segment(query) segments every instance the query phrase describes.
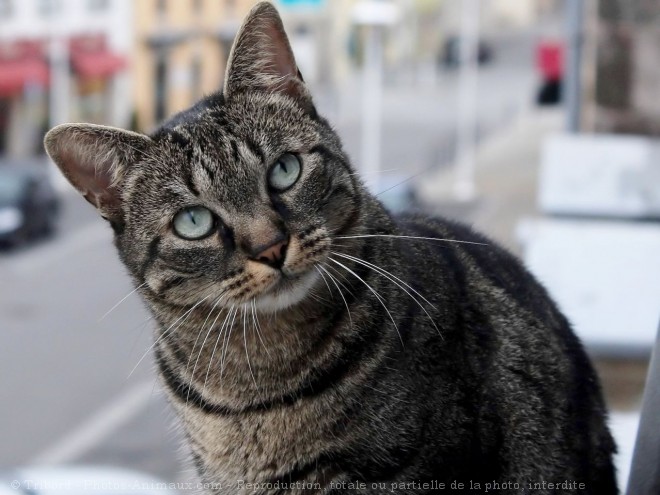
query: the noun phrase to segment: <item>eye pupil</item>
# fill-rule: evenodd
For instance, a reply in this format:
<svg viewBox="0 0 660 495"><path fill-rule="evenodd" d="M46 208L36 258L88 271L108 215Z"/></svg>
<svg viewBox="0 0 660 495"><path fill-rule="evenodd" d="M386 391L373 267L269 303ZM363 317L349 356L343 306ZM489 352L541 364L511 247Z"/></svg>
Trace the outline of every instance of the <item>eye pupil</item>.
<svg viewBox="0 0 660 495"><path fill-rule="evenodd" d="M295 154L287 153L280 157L270 169L267 177L269 186L276 191L282 192L294 185L301 173L301 163L299 159Z"/></svg>
<svg viewBox="0 0 660 495"><path fill-rule="evenodd" d="M180 237L189 240L195 240L203 238L207 236L213 231L215 223L215 216L207 209L200 206L196 206L183 209L174 216L173 223L173 231Z"/></svg>

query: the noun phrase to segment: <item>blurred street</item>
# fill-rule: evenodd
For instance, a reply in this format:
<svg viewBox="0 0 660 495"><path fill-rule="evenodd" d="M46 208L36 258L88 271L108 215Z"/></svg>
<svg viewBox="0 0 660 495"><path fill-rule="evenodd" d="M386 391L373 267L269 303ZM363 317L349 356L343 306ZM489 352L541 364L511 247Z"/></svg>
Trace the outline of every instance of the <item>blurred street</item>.
<svg viewBox="0 0 660 495"><path fill-rule="evenodd" d="M655 341L660 283L660 199L657 158L660 154L660 108L657 97L660 72L654 64L660 40L660 6L628 4L622 0L601 0L598 8L561 0L535 0L531 2L447 0L276 0L300 69L313 94L318 111L336 128L353 165L365 184L393 211L409 208L466 222L515 253L558 303L592 357L600 378L619 452L616 459L621 488L625 488L638 426L650 351ZM76 465L125 467L174 482L194 478L171 410L157 381L151 349L153 325L112 245L112 230L45 157L42 135L56 123L91 122L144 132L221 86L231 46L241 20L256 0L173 2L143 0L28 2L0 2L0 169L33 169L45 173L51 203L42 201L41 215L24 212L19 201L0 203L0 398L0 472L17 467ZM46 226L27 235L24 218L55 217L54 234ZM367 11L389 5L396 15L360 19L356 12L366 5ZM54 208L52 181L61 209ZM17 246L6 236L19 232Z"/></svg>
<svg viewBox="0 0 660 495"><path fill-rule="evenodd" d="M444 165L454 160L456 148L456 129L459 111L456 97L459 81L457 72L438 69L435 65L428 64L413 74L399 75L400 82L386 85L383 93L381 167L385 177L389 174L404 178ZM538 82L533 67L534 46L537 32L524 32L513 35L503 35L491 40L496 58L491 64L484 65L479 72L477 99L477 140L481 139L495 130L512 124L516 117L532 107ZM355 167L360 168L361 110L362 89L358 72L339 95L328 91L317 91L317 105L320 112L328 117L339 132ZM362 177L369 184L374 177Z"/></svg>
<svg viewBox="0 0 660 495"><path fill-rule="evenodd" d="M0 258L0 300L4 317L0 343L1 393L8 405L0 411L0 438L13 448L0 450L0 465L60 464L74 462L120 464L128 467L138 465L146 470L163 474L172 471L173 465L156 453L175 452L171 436L164 436L168 423L166 409L154 385L151 356L147 357L128 379L129 374L151 342L150 328L145 320L147 316L136 297L129 298L105 318L100 319L115 303L131 291L130 282L112 247L110 229L78 195L66 194L61 229L56 239ZM91 417L100 415L100 420L85 428ZM149 420L144 424L136 423L140 416ZM119 445L112 445L119 431ZM136 390L142 391L136 403ZM97 452L102 443L103 451Z"/></svg>

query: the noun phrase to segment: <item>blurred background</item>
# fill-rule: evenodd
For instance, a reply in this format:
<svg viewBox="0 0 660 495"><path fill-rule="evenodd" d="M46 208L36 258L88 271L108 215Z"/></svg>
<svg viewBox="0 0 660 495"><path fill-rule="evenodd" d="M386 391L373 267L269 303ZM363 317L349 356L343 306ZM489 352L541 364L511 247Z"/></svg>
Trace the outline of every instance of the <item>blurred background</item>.
<svg viewBox="0 0 660 495"><path fill-rule="evenodd" d="M468 222L518 254L554 295L593 357L602 381L620 451L618 462L622 487L627 479L648 363L660 315L660 98L660 3L653 0L278 0L300 69L315 96L318 109L334 124L363 180L393 210L416 209ZM0 0L0 377L0 471L31 467L13 478L51 476L55 466L100 466L135 469L167 481L187 480L191 476L170 411L156 384L151 353L151 324L111 246L111 232L94 210L67 185L44 154L42 139L48 128L64 122L85 121L149 132L158 122L221 87L228 53L242 19L255 2L245 0Z"/></svg>

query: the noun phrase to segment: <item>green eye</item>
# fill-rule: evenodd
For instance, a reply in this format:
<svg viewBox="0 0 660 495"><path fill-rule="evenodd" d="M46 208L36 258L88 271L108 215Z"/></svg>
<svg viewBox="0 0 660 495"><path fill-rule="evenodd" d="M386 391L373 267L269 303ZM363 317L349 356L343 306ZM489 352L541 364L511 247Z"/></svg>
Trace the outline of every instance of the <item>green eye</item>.
<svg viewBox="0 0 660 495"><path fill-rule="evenodd" d="M268 173L268 182L270 187L277 191L281 192L291 187L296 181L300 175L301 169L301 164L299 160L294 154L286 153L280 157L274 165L270 169Z"/></svg>
<svg viewBox="0 0 660 495"><path fill-rule="evenodd" d="M214 230L215 223L213 214L206 208L199 206L194 206L182 210L177 213L173 220L173 229L177 235L184 239L191 240L200 239L210 234Z"/></svg>

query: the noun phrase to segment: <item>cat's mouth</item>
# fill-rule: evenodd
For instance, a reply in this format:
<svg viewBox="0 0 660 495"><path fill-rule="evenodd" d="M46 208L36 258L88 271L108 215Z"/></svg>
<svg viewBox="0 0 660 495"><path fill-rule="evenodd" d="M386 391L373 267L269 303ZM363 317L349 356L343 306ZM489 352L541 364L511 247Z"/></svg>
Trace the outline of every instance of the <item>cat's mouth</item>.
<svg viewBox="0 0 660 495"><path fill-rule="evenodd" d="M330 243L327 234L324 229L310 229L301 236L292 236L281 265L261 272L265 284L260 288L259 293L254 299L258 307L266 311L277 311L294 305L306 298L320 279L319 270L316 265L323 260L329 248ZM261 265L260 270L267 269Z"/></svg>
<svg viewBox="0 0 660 495"><path fill-rule="evenodd" d="M255 300L257 307L263 310L272 311L280 310L294 305L301 301L307 296L317 280L318 275L315 270L310 269L302 272L293 274L280 271L278 276L269 287L264 290Z"/></svg>
<svg viewBox="0 0 660 495"><path fill-rule="evenodd" d="M311 270L307 270L300 273L287 273L284 271L280 270L276 279L271 286L266 289L265 293L270 294L277 294L291 290L295 288L305 276L309 274Z"/></svg>
<svg viewBox="0 0 660 495"><path fill-rule="evenodd" d="M286 287L289 287L295 283L295 281L299 280L304 274L287 274L281 271L279 277L275 283L272 289L281 290Z"/></svg>

